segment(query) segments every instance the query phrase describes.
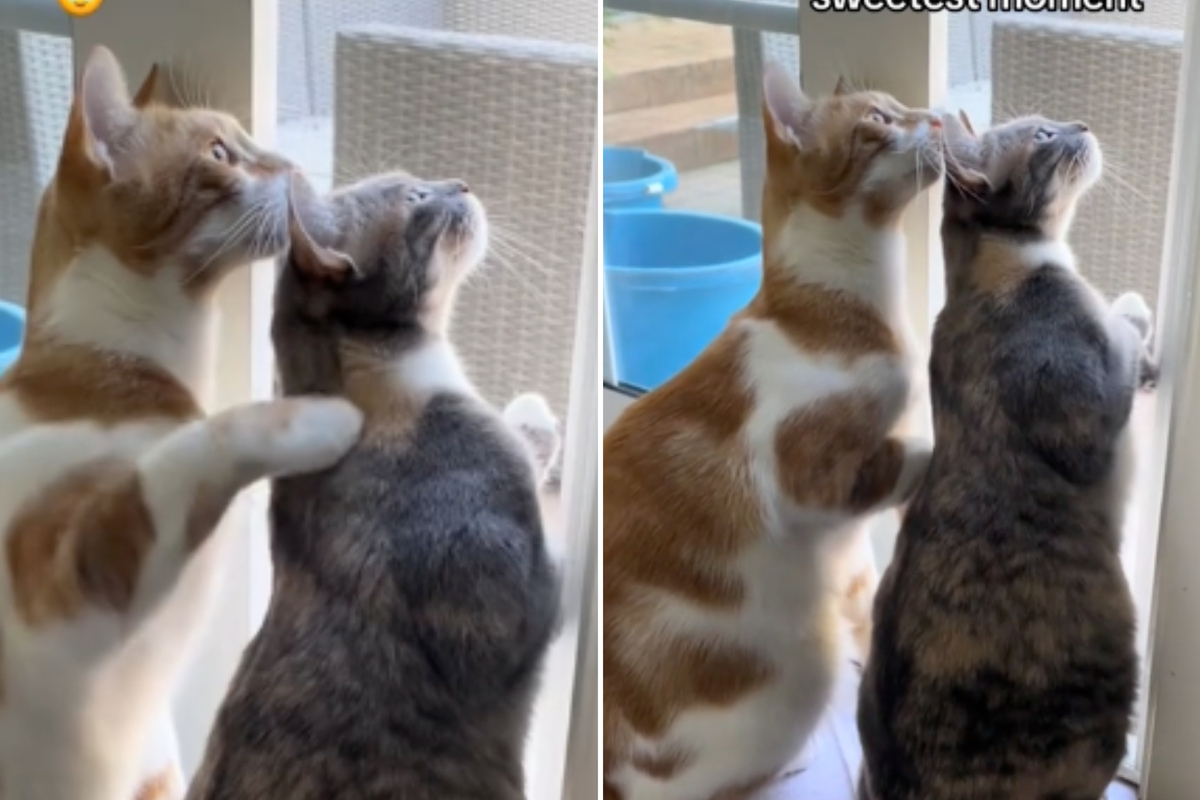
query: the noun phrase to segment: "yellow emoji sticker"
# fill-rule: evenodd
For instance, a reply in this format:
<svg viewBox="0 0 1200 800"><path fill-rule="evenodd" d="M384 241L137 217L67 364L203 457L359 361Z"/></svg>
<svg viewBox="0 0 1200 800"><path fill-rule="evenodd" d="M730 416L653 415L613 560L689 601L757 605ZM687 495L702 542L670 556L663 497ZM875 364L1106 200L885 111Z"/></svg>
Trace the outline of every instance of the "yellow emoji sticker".
<svg viewBox="0 0 1200 800"><path fill-rule="evenodd" d="M59 0L61 7L69 14L73 16L80 17L89 15L96 11L101 5L104 0Z"/></svg>

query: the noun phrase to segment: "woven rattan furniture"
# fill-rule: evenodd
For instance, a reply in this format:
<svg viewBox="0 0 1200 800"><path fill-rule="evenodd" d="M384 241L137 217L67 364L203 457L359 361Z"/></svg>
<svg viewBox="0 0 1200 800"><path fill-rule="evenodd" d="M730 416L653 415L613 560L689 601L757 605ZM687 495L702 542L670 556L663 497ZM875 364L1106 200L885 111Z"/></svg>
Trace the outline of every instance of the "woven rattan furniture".
<svg viewBox="0 0 1200 800"><path fill-rule="evenodd" d="M333 109L334 41L338 31L356 25L376 23L437 30L448 30L590 44L596 45L598 12L595 0L517 0L513 2L496 2L492 0L357 0L350 2L335 0L279 0L280 48L278 82L281 119L330 115Z"/></svg>
<svg viewBox="0 0 1200 800"><path fill-rule="evenodd" d="M423 177L459 177L465 179L488 207L499 233L493 238L518 240L525 257L513 257L511 246L496 246L488 263L460 292L451 335L474 381L489 400L502 405L521 391L543 392L560 418L567 408L577 298L588 207L587 192L595 144L594 133L597 113L598 60L596 47L552 41L381 26L365 26L340 31L336 50L335 183L342 184L375 172L401 167Z"/></svg>
<svg viewBox="0 0 1200 800"><path fill-rule="evenodd" d="M1184 1L1162 0L1153 17L1154 27L1128 24L1145 19L1140 14L1123 17L1120 24L1100 21L1108 15L1083 15L1071 18L1028 18L998 22L993 33L993 118L999 121L1014 113L1040 113L1051 118L1087 121L1103 146L1108 177L1082 201L1070 236L1082 271L1110 297L1127 290L1140 291L1153 305L1158 295L1182 53Z"/></svg>
<svg viewBox="0 0 1200 800"><path fill-rule="evenodd" d="M66 38L0 28L0 299L21 304L25 302L29 258L38 199L55 167L71 98L72 60L70 42Z"/></svg>

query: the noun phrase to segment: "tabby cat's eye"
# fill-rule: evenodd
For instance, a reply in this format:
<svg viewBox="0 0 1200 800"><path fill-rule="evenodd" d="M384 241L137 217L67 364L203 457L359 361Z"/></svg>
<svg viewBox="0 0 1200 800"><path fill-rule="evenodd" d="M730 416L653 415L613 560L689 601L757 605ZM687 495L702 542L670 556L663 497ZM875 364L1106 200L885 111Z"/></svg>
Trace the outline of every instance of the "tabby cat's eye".
<svg viewBox="0 0 1200 800"><path fill-rule="evenodd" d="M1039 128L1035 135L1035 142L1042 143L1048 142L1055 138L1055 132L1046 128Z"/></svg>
<svg viewBox="0 0 1200 800"><path fill-rule="evenodd" d="M228 150L224 143L219 140L214 140L210 146L210 155L216 160L223 163L230 163L230 155Z"/></svg>

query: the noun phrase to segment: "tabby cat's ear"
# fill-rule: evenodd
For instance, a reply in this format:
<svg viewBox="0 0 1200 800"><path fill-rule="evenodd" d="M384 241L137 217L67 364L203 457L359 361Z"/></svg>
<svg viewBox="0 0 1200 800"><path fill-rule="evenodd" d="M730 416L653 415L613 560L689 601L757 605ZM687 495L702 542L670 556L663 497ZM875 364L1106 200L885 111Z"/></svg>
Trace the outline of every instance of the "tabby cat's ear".
<svg viewBox="0 0 1200 800"><path fill-rule="evenodd" d="M803 149L806 143L809 118L813 105L800 88L796 79L787 73L782 66L775 62L769 62L765 68L763 94L764 100L764 125L769 143L783 144Z"/></svg>
<svg viewBox="0 0 1200 800"><path fill-rule="evenodd" d="M335 249L322 246L313 240L297 214L295 202L289 202L289 222L290 258L300 272L313 279L327 282L340 283L359 272L357 267L349 255Z"/></svg>
<svg viewBox="0 0 1200 800"><path fill-rule="evenodd" d="M111 176L115 174L119 150L136 119L136 111L130 100L123 72L113 53L105 47L99 46L92 51L85 65L75 101L77 105L90 158Z"/></svg>
<svg viewBox="0 0 1200 800"><path fill-rule="evenodd" d="M981 143L964 112L958 116L947 114L942 116L945 145L945 156L946 174L948 182L964 193L978 196L986 192L990 187L990 182L983 170L983 163Z"/></svg>

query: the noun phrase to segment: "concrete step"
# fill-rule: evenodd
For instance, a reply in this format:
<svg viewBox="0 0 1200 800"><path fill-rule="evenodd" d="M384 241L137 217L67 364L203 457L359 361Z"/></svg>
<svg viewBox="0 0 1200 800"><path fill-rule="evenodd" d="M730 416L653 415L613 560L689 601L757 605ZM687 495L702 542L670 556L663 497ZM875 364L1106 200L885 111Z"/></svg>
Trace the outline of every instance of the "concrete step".
<svg viewBox="0 0 1200 800"><path fill-rule="evenodd" d="M604 112L608 114L690 101L735 91L732 36L729 28L683 20L652 17L634 17L621 20L604 31Z"/></svg>
<svg viewBox="0 0 1200 800"><path fill-rule="evenodd" d="M604 95L604 114L610 114L696 100L735 91L734 61L729 57L703 58L702 54L694 60L686 63L667 65L620 74L611 74L605 78Z"/></svg>
<svg viewBox="0 0 1200 800"><path fill-rule="evenodd" d="M681 171L694 169L738 158L737 104L735 92L728 93L648 108L642 108L604 115L604 138L606 144L631 147L640 147L669 160Z"/></svg>

